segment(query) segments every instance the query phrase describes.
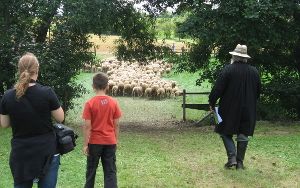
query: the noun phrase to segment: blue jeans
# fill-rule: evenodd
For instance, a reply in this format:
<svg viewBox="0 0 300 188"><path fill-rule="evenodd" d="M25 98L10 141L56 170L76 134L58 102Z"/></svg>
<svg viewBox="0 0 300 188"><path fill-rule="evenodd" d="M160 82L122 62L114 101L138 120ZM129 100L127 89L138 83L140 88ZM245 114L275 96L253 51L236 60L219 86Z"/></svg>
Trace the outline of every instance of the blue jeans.
<svg viewBox="0 0 300 188"><path fill-rule="evenodd" d="M50 165L47 173L44 177L40 179L36 179L27 181L20 184L16 184L15 183L14 188L32 188L34 182L37 182L38 186L38 188L54 188L56 187L58 172L59 167L60 163L60 155L56 155L58 156L53 156L53 158Z"/></svg>

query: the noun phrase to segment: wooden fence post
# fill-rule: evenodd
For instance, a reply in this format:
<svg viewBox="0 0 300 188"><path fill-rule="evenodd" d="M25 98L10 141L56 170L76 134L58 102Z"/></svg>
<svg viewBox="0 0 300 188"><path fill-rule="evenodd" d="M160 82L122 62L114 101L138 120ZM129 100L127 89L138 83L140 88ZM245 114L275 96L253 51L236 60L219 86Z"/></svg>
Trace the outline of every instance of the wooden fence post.
<svg viewBox="0 0 300 188"><path fill-rule="evenodd" d="M96 60L97 51L96 46L94 46L94 56Z"/></svg>
<svg viewBox="0 0 300 188"><path fill-rule="evenodd" d="M183 102L182 106L183 110L183 121L186 121L186 107L185 109L186 105L186 91L187 90L183 89Z"/></svg>

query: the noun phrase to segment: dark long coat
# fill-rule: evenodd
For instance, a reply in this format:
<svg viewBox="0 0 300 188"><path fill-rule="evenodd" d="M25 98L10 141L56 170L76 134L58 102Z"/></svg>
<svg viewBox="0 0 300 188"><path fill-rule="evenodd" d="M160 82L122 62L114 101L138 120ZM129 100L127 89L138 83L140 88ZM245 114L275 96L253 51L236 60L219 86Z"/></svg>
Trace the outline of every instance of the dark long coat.
<svg viewBox="0 0 300 188"><path fill-rule="evenodd" d="M219 98L219 113L223 121L218 125L217 132L221 134L231 135L236 134L243 134L247 136L251 136L253 135L256 122L256 102L259 97L261 88L261 83L259 75L257 69L254 67L242 62L233 62L235 63L225 66L221 72L209 96L209 102L210 106L214 107Z"/></svg>

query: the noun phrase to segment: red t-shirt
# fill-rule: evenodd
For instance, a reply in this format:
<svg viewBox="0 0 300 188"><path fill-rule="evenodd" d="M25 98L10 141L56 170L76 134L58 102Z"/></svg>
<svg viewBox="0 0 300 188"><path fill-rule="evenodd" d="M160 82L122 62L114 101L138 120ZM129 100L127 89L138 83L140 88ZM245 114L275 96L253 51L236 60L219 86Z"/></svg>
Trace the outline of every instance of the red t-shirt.
<svg viewBox="0 0 300 188"><path fill-rule="evenodd" d="M115 130L114 119L117 119L121 117L121 111L118 104L116 100L109 96L95 96L86 102L83 112L82 118L86 120L91 120L91 132L89 142L91 144L103 144L107 145L112 144L116 144Z"/></svg>

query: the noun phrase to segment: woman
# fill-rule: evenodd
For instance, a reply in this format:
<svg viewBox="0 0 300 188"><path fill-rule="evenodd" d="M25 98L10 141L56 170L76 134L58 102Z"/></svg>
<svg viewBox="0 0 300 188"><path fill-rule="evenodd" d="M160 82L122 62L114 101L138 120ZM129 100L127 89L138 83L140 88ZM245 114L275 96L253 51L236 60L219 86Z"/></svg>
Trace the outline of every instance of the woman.
<svg viewBox="0 0 300 188"><path fill-rule="evenodd" d="M0 111L1 127L12 127L12 134L10 160L9 162L14 181L14 188L23 188L32 187L33 182L38 182L38 187L47 188L53 188L56 186L58 170L60 161L60 157L56 150L56 141L54 133L52 129L52 117L58 122L62 122L64 119L64 113L59 103L57 96L51 88L35 83L38 77L39 65L38 61L34 54L30 53L27 53L21 57L18 64L19 79L14 88L5 92L2 99L0 107Z"/></svg>

